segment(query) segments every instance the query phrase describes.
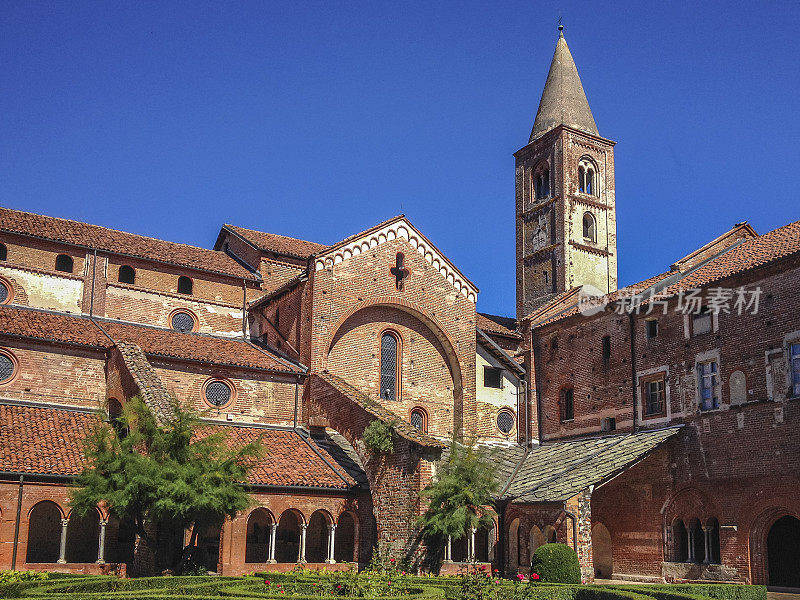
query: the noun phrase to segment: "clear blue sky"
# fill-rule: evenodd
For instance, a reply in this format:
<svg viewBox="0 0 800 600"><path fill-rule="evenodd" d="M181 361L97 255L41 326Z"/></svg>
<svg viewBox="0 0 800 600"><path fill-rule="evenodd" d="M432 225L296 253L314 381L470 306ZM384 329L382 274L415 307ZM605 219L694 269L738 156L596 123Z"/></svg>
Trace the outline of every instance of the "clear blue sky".
<svg viewBox="0 0 800 600"><path fill-rule="evenodd" d="M671 262L745 219L761 233L799 218L800 2L603 3L567 2L147 2L70 2L2 2L0 13L0 205L86 221L171 240L211 247L223 222L330 243L403 211L480 287L479 310L510 315L514 313L514 151L526 144L556 41L559 13L601 135L616 140L619 279L625 285L665 269Z"/></svg>

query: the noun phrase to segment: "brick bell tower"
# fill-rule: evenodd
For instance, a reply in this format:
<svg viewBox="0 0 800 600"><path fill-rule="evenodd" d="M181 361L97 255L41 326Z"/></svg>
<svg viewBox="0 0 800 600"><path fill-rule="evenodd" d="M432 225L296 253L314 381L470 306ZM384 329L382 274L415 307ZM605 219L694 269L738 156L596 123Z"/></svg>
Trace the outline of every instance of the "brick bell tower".
<svg viewBox="0 0 800 600"><path fill-rule="evenodd" d="M559 36L528 144L515 153L516 171L517 318L522 319L557 293L582 285L591 286L605 293L617 289L615 193L613 142L599 135L576 66L559 25Z"/></svg>

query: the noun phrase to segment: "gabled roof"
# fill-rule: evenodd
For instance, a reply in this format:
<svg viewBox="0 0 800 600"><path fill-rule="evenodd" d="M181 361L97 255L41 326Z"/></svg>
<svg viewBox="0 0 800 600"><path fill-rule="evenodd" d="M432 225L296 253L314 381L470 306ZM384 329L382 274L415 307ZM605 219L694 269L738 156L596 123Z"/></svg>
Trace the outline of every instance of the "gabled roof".
<svg viewBox="0 0 800 600"><path fill-rule="evenodd" d="M445 448L446 444L420 431L390 410L386 408L368 395L339 377L327 372L314 373L317 377L326 382L340 393L380 421L392 425L395 433L401 437L424 447Z"/></svg>
<svg viewBox="0 0 800 600"><path fill-rule="evenodd" d="M0 230L41 239L56 241L86 249L95 249L117 255L133 257L225 275L242 279L257 280L258 276L241 265L223 252L156 239L71 220L46 216L0 207Z"/></svg>
<svg viewBox="0 0 800 600"><path fill-rule="evenodd" d="M520 339L521 335L517 331L517 324L516 319L509 317L505 317L477 312L477 327L486 332L516 339Z"/></svg>
<svg viewBox="0 0 800 600"><path fill-rule="evenodd" d="M664 429L547 443L530 448L515 467L500 496L521 503L550 502L565 501L590 486L602 484L648 455L663 443L680 432L681 426Z"/></svg>
<svg viewBox="0 0 800 600"><path fill-rule="evenodd" d="M288 373L302 373L305 369L287 360L279 357L242 339L195 333L183 333L164 328L126 323L102 319L23 307L0 305L0 334L60 343L74 344L108 350L118 342L127 342L139 346L147 356L188 360L212 364Z"/></svg>
<svg viewBox="0 0 800 600"><path fill-rule="evenodd" d="M82 450L82 442L98 422L99 414L94 411L48 405L8 403L0 403L0 471L28 474L74 476L82 472L85 462ZM253 485L319 487L335 489L348 489L356 485L355 479L331 455L326 449L307 439L299 432L283 428L213 424L204 424L199 431L200 435L221 430L225 432L234 445L243 445L260 439L266 454L253 465L248 481Z"/></svg>
<svg viewBox="0 0 800 600"><path fill-rule="evenodd" d="M529 142L560 125L564 125L597 136L599 134L574 61L563 34L561 30L539 105Z"/></svg>
<svg viewBox="0 0 800 600"><path fill-rule="evenodd" d="M326 245L294 238L286 236L249 229L229 224L223 225L223 231L227 230L241 237L260 250L297 258L305 259L325 249Z"/></svg>

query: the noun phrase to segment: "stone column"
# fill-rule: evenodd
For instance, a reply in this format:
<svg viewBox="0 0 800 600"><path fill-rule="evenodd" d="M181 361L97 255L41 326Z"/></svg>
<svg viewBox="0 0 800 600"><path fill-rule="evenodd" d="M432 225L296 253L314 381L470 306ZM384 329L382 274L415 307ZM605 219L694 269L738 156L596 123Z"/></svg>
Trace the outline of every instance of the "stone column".
<svg viewBox="0 0 800 600"><path fill-rule="evenodd" d="M688 557L687 562L691 563L695 561L695 533L694 526L688 530Z"/></svg>
<svg viewBox="0 0 800 600"><path fill-rule="evenodd" d="M60 545L59 558L57 562L60 564L66 564L65 552L66 554L67 531L69 520L65 518L61 520L62 529L61 530Z"/></svg>
<svg viewBox="0 0 800 600"><path fill-rule="evenodd" d="M269 542L268 557L267 562L272 564L276 563L275 555L276 545L276 537L278 525L277 523L272 523L270 526L270 537Z"/></svg>
<svg viewBox="0 0 800 600"><path fill-rule="evenodd" d="M335 536L336 524L328 524L328 557L325 562L329 564L333 564L336 562L334 557L335 549Z"/></svg>
<svg viewBox="0 0 800 600"><path fill-rule="evenodd" d="M489 562L494 562L496 557L495 556L495 542L496 528L492 527L488 533L488 556Z"/></svg>
<svg viewBox="0 0 800 600"><path fill-rule="evenodd" d="M98 555L97 564L105 564L105 548L106 528L109 520L102 520L99 522L100 526L98 548Z"/></svg>
<svg viewBox="0 0 800 600"><path fill-rule="evenodd" d="M448 535L446 544L444 562L448 563L452 562L452 537Z"/></svg>
<svg viewBox="0 0 800 600"><path fill-rule="evenodd" d="M476 528L470 528L470 534L468 540L468 562L475 562L476 558L475 545L475 540Z"/></svg>
<svg viewBox="0 0 800 600"><path fill-rule="evenodd" d="M306 536L307 524L305 523L300 524L301 530L299 549L298 563L306 563Z"/></svg>
<svg viewBox="0 0 800 600"><path fill-rule="evenodd" d="M711 531L709 527L703 526L702 530L704 535L704 553L705 555L703 563L708 565L711 561Z"/></svg>

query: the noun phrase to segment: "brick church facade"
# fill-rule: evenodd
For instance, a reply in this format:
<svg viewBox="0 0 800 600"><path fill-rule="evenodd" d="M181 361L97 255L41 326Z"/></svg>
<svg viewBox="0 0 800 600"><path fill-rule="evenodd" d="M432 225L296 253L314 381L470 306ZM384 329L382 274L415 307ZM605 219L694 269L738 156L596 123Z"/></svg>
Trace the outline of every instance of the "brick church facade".
<svg viewBox="0 0 800 600"><path fill-rule="evenodd" d="M0 208L0 568L141 573L141 541L103 506L83 518L69 512L69 486L84 464L81 441L99 419L113 417L131 397L139 396L157 413L172 396L202 411L204 423L243 444L261 437L267 452L250 473L253 508L197 536L209 569L227 575L294 568L298 563L329 569L368 562L375 545L385 546L419 566L453 571L463 561L488 562L509 574L528 571L534 548L551 540L569 544L578 552L584 576L659 581L718 580L800 586L800 435L800 318L796 309L800 276L800 221L761 235L742 222L644 282L618 289L613 141L600 136L566 41L560 34L529 142L516 153L517 317L477 313L478 287L402 214L330 246L224 224L212 250L163 241L83 223ZM434 549L421 544L413 523L423 509L417 493L435 476L437 464L453 436L475 441L495 462L500 483L495 524ZM393 426L393 452L376 455L363 442L364 428L377 419ZM177 553L188 532L159 531L159 543Z"/></svg>

